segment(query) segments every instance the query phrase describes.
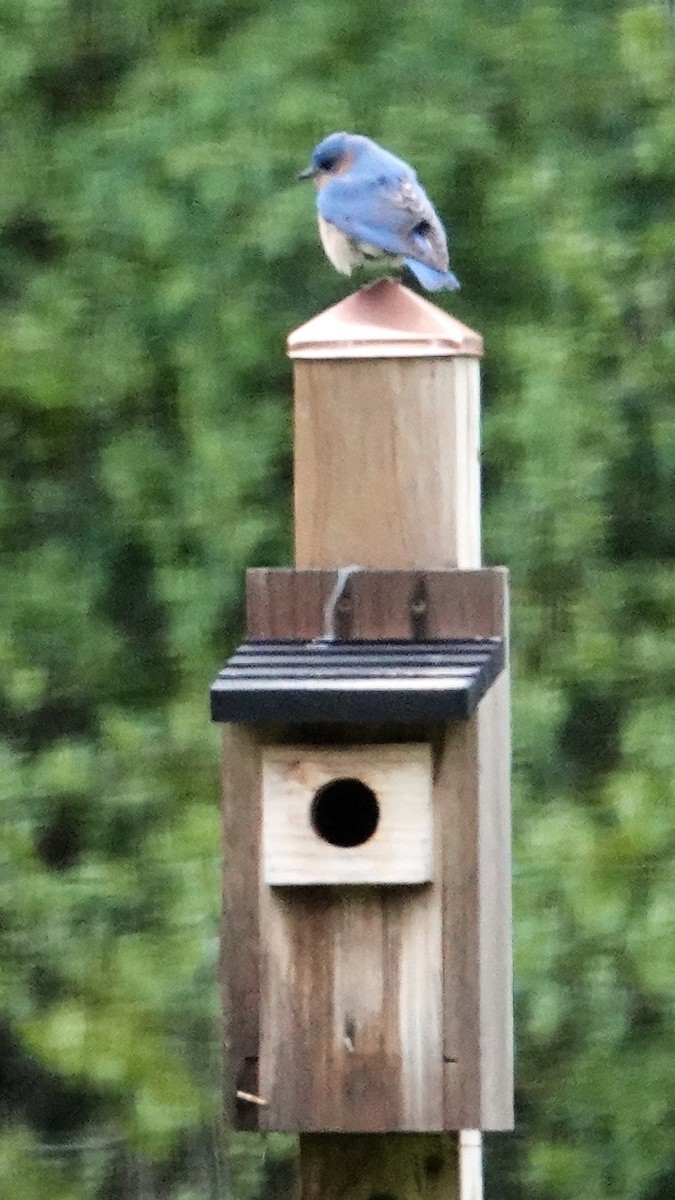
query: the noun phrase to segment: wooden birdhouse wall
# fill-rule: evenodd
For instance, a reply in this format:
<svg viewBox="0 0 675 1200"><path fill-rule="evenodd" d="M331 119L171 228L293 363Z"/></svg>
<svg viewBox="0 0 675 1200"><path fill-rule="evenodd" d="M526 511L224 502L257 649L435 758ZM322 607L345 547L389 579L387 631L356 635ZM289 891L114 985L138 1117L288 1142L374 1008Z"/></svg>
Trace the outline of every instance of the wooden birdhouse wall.
<svg viewBox="0 0 675 1200"><path fill-rule="evenodd" d="M265 1106L239 1105L243 1125L269 1129L357 1131L508 1128L512 1121L509 860L507 680L501 675L469 721L421 725L265 726L254 731L226 725L225 842L229 863L225 878L229 1028L238 1089L260 1096ZM396 883L376 863L368 881L329 875L341 853L328 846L324 863L312 859L311 788L348 769L383 794L397 766L408 773L404 785L411 791L410 827L431 856L426 880ZM500 569L472 571L359 572L349 582L351 637L411 636L411 604L424 588L428 637L506 636L506 574ZM250 637L320 637L335 571L257 571L247 577ZM285 833L289 763L293 769L294 815ZM263 805L277 808L265 845ZM304 829L297 815L298 789L306 795ZM400 842L401 870L409 870L410 845ZM425 801L423 763L430 764L430 796Z"/></svg>

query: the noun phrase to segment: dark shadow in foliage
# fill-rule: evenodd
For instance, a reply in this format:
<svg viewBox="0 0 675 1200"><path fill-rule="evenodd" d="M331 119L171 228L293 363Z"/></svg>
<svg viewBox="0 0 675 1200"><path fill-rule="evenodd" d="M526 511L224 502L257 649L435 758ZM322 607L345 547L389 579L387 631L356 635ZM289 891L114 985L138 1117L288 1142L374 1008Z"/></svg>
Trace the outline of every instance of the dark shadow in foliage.
<svg viewBox="0 0 675 1200"><path fill-rule="evenodd" d="M640 1040L647 1046L653 1038L661 1036L667 1037L666 1019L663 1012L657 1005L654 999L641 993L635 987L630 995L629 1024L629 1033L627 1037L634 1052L636 1040ZM624 968L630 972L630 963Z"/></svg>
<svg viewBox="0 0 675 1200"><path fill-rule="evenodd" d="M52 870L64 871L76 865L84 846L86 829L81 806L68 798L59 799L55 797L50 803L50 816L39 832L36 849L43 863Z"/></svg>
<svg viewBox="0 0 675 1200"><path fill-rule="evenodd" d="M268 1158L265 1163L265 1171L260 1194L260 1200L290 1200L297 1195L297 1184L295 1156L290 1152L285 1158L279 1155Z"/></svg>
<svg viewBox="0 0 675 1200"><path fill-rule="evenodd" d="M0 412L2 420L0 428L5 466L13 484L34 482L34 476L55 475L67 477L69 482L77 478L83 467L91 462L102 436L95 424L74 408L42 409L32 402L31 397L17 390L0 390Z"/></svg>
<svg viewBox="0 0 675 1200"><path fill-rule="evenodd" d="M620 733L624 702L618 693L601 684L583 680L573 683L568 689L568 712L560 733L560 748L571 770L572 782L582 786L590 784L598 776L614 768L620 757Z"/></svg>
<svg viewBox="0 0 675 1200"><path fill-rule="evenodd" d="M0 441L6 475L12 482L0 514L0 536L4 551L23 553L34 545L53 539L85 547L88 539L100 539L99 525L101 508L107 501L96 482L95 465L104 430L96 420L74 407L36 406L30 397L14 390L0 390Z"/></svg>
<svg viewBox="0 0 675 1200"><path fill-rule="evenodd" d="M641 1195L640 1200L671 1200L675 1194L675 1157L667 1170L659 1176L650 1188Z"/></svg>
<svg viewBox="0 0 675 1200"><path fill-rule="evenodd" d="M488 1134L484 1139L484 1174L486 1181L486 1195L494 1194L499 1196L501 1200L523 1200L523 1184L529 1148L524 1136L509 1132L501 1134ZM528 1104L524 1091L517 1088L515 1096L515 1122L516 1130L531 1129L534 1117L534 1107Z"/></svg>
<svg viewBox="0 0 675 1200"><path fill-rule="evenodd" d="M4 1125L10 1122L25 1122L35 1129L37 1137L49 1141L67 1138L94 1120L103 1118L103 1097L90 1088L77 1084L67 1084L30 1056L21 1045L8 1024L0 1022L0 1124Z"/></svg>
<svg viewBox="0 0 675 1200"><path fill-rule="evenodd" d="M154 436L161 440L162 445L177 453L190 457L182 424L178 399L180 388L179 374L174 365L161 359L154 363L151 382L138 391L130 392L119 409L117 416L120 428L128 429L140 425L152 430ZM160 338L149 320L146 332L146 346L148 355L152 357L154 341Z"/></svg>
<svg viewBox="0 0 675 1200"><path fill-rule="evenodd" d="M231 1196L222 1147L219 1142L218 1130L207 1124L188 1131L163 1161L153 1160L139 1152L130 1142L121 1140L110 1156L105 1177L96 1192L95 1200L125 1200L142 1195L155 1200L169 1200L178 1193L213 1200Z"/></svg>
<svg viewBox="0 0 675 1200"><path fill-rule="evenodd" d="M621 227L628 232L639 232L652 223L670 220L672 212L672 176L656 171L647 175L630 175L622 180L612 180L612 200L622 206L622 216ZM631 132L629 127L624 127L617 136L630 137Z"/></svg>
<svg viewBox="0 0 675 1200"><path fill-rule="evenodd" d="M37 1007L45 1007L61 1001L68 995L66 985L54 966L45 961L32 964L29 976L29 986L31 996Z"/></svg>
<svg viewBox="0 0 675 1200"><path fill-rule="evenodd" d="M62 254L65 248L62 240L49 222L35 213L18 213L4 224L0 231L0 250L8 249L38 265L49 264Z"/></svg>
<svg viewBox="0 0 675 1200"><path fill-rule="evenodd" d="M164 610L157 600L154 591L153 558L147 546L137 538L131 537L112 554L109 581L103 604L105 614L125 638L124 668L111 683L111 692L116 700L134 706L155 707L160 696L165 704L175 682L175 672L166 645L167 619Z"/></svg>
<svg viewBox="0 0 675 1200"><path fill-rule="evenodd" d="M610 516L607 535L608 553L617 562L675 558L675 478L669 477L659 457L655 442L651 399L635 396L625 403L623 417L625 433L623 455L612 464L609 476L607 505Z"/></svg>
<svg viewBox="0 0 675 1200"><path fill-rule="evenodd" d="M0 305L7 308L18 303L29 281L37 271L54 263L64 252L64 244L51 223L34 212L24 212L10 217L0 229Z"/></svg>
<svg viewBox="0 0 675 1200"><path fill-rule="evenodd" d="M32 754L44 749L63 738L94 738L98 731L98 723L91 696L65 696L59 693L57 684L51 697L38 707L27 712L23 710L16 711L0 700L0 723L10 744L18 751Z"/></svg>
<svg viewBox="0 0 675 1200"><path fill-rule="evenodd" d="M129 58L119 50L102 51L91 49L75 55L66 62L50 63L34 73L32 80L33 89L40 100L46 115L56 122L77 118L111 102L117 87L130 64Z"/></svg>

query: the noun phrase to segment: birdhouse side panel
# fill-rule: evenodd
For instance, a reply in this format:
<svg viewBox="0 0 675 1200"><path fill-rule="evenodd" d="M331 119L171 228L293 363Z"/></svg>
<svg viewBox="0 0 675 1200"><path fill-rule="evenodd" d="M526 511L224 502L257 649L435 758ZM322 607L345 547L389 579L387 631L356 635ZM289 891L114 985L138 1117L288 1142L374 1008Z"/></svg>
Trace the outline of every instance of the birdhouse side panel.
<svg viewBox="0 0 675 1200"><path fill-rule="evenodd" d="M512 962L511 841L509 679L505 673L484 700L477 716L478 730L479 796L480 982L480 1037L483 1050L481 1065L481 1129L508 1130L514 1128L514 1092Z"/></svg>
<svg viewBox="0 0 675 1200"><path fill-rule="evenodd" d="M442 881L443 909L442 967L444 1027L443 1059L444 1063L444 1127L448 1129L477 1128L480 1109L479 938L478 859L478 819L475 718L465 723L449 723L440 730L436 753L435 785L442 813L439 877Z"/></svg>
<svg viewBox="0 0 675 1200"><path fill-rule="evenodd" d="M224 724L222 733L223 900L221 936L221 972L224 1020L225 1062L225 1110L234 1127L245 1130L257 1129L260 1109L255 1103L235 1100L235 1092L257 1095L258 1084L259 994L260 989L259 902L261 805L260 750L258 735L244 726Z"/></svg>

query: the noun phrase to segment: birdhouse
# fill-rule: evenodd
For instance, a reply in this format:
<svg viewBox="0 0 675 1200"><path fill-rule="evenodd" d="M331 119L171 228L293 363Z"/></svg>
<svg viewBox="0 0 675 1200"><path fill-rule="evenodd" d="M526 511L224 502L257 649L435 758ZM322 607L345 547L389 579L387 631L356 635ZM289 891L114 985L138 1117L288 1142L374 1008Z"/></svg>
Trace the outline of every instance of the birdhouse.
<svg viewBox="0 0 675 1200"><path fill-rule="evenodd" d="M301 1131L435 1131L466 1128L505 1129L512 1124L509 811L508 786L507 578L504 569L379 570L347 569L250 570L247 577L247 639L227 662L211 690L212 717L224 724L225 898L224 956L228 1054L240 1127Z"/></svg>

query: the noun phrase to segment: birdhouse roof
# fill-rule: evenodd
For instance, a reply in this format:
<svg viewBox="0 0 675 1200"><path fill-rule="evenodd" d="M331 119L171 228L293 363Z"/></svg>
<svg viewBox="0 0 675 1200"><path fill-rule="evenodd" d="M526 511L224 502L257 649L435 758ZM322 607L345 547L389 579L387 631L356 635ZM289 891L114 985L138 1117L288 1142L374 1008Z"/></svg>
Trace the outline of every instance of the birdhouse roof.
<svg viewBox="0 0 675 1200"><path fill-rule="evenodd" d="M211 689L211 711L214 721L252 724L274 721L291 723L336 722L415 722L467 720L504 666L504 644L500 638L476 638L415 642L402 640L382 641L249 641L240 646L219 674Z"/></svg>

